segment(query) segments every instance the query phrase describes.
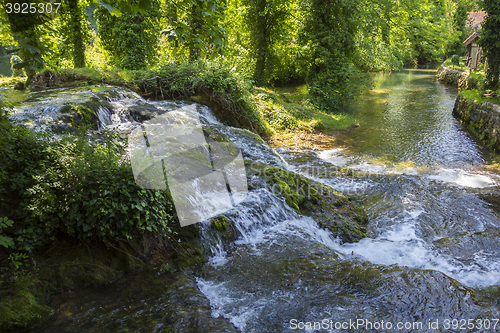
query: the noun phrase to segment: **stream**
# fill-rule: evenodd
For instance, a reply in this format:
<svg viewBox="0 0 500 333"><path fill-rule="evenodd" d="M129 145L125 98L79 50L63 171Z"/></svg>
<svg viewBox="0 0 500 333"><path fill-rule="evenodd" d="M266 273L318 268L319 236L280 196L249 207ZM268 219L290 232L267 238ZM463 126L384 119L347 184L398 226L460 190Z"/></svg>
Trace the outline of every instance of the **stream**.
<svg viewBox="0 0 500 333"><path fill-rule="evenodd" d="M214 239L203 221L200 226L205 242L217 244L209 249L208 262L190 275L168 273L156 276L131 276L108 288L89 288L66 293L55 301L56 317L38 332L256 332L500 332L500 211L499 176L485 171L482 166L490 156L451 115L458 90L435 81L435 70L405 70L397 73L373 75L373 88L359 100L357 114L362 126L350 132L336 136L333 149L321 151L293 151L282 148L273 149L261 143L248 131L223 126L206 106L196 105L202 123L228 138L241 149L246 161L278 165L328 185L360 202L368 214L367 237L356 243L342 243L310 218L299 215L286 204L283 198L265 189L252 190L241 204L222 214L234 223L241 236L229 245ZM126 134L143 120L189 105L181 102L148 101L123 88L102 87L46 92L32 92L23 97L10 116L16 122L64 133L58 113L69 99L94 103L100 128L108 127ZM329 175L332 168L351 168L354 172L349 175Z"/></svg>

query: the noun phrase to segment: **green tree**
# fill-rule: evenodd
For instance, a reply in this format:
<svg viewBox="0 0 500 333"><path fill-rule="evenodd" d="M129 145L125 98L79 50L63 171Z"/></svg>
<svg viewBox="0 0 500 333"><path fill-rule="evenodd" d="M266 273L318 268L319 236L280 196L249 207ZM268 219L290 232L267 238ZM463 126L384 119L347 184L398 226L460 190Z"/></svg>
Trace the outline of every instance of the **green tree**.
<svg viewBox="0 0 500 333"><path fill-rule="evenodd" d="M288 3L291 1L283 0L244 0L242 3L246 8L244 16L246 27L249 32L249 43L251 50L251 54L255 62L253 78L257 86L261 86L269 83L272 73L273 57L275 57L275 49L282 43L284 34L286 34L286 21L289 15Z"/></svg>
<svg viewBox="0 0 500 333"><path fill-rule="evenodd" d="M471 29L466 27L466 23L468 16L468 12L473 11L475 7L473 2L469 0L456 0L456 6L454 11L452 15L453 17L453 28L457 33L457 38L450 43L450 47L447 53L450 54L462 54L465 52L465 48L462 42L471 34Z"/></svg>
<svg viewBox="0 0 500 333"><path fill-rule="evenodd" d="M348 0L310 0L304 3L305 12L308 13L305 20L301 38L304 47L310 50L309 56L307 80L309 95L313 102L324 110L335 111L345 111L348 107L348 103L357 91L351 80L360 73L353 65L353 60L356 55L355 38L358 28L359 20L356 1Z"/></svg>
<svg viewBox="0 0 500 333"><path fill-rule="evenodd" d="M150 1L150 7L141 14L141 10L126 12L120 16L114 15L105 7L96 8L95 16L97 17L98 33L105 49L109 52L112 64L120 68L129 69L142 69L155 62L157 54L158 40L161 29L159 25L160 9L159 1ZM117 1L114 5L118 6Z"/></svg>
<svg viewBox="0 0 500 333"><path fill-rule="evenodd" d="M488 67L486 73L486 89L497 90L499 87L500 65L500 2L497 0L483 0L483 9L488 13L486 20L483 25L481 35L480 43L483 47L485 49L488 61Z"/></svg>
<svg viewBox="0 0 500 333"><path fill-rule="evenodd" d="M64 44L70 51L73 62L75 68L85 67L85 43L89 40L90 36L88 25L88 19L84 11L85 1L71 0L62 0L62 7L61 15L62 23L62 28L60 32L63 36Z"/></svg>
<svg viewBox="0 0 500 333"><path fill-rule="evenodd" d="M210 56L214 57L219 54L225 55L226 39L226 32L222 26L222 24L225 7L223 2L219 0L178 0L168 2L166 9L169 25L163 32L168 37L168 41L177 46L179 43L186 46L189 51L189 60L193 61L197 59L201 56Z"/></svg>
<svg viewBox="0 0 500 333"><path fill-rule="evenodd" d="M0 3L2 12L0 15L0 26L2 26L1 35L3 41L16 46L15 52L19 54L23 61L16 65L16 69L24 68L27 75L27 79L25 85L29 85L37 70L43 68L44 62L42 57L50 52L46 45L49 38L49 34L50 28L47 24L52 18L44 14L36 13L31 13L28 9L28 13L24 13L14 10L14 6L26 4L28 2L21 0L4 0ZM45 2L38 0L34 0L29 4L34 4L34 7Z"/></svg>

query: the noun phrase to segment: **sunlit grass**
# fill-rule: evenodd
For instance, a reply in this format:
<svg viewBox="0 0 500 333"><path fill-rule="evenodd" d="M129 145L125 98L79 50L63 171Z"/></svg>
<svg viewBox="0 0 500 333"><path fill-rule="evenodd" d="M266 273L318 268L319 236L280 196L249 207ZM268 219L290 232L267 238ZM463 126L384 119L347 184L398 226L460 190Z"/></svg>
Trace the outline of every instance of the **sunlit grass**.
<svg viewBox="0 0 500 333"><path fill-rule="evenodd" d="M299 131L316 131L328 134L338 130L346 130L354 126L360 125L358 119L349 113L333 114L320 110L309 102L308 97L307 86L303 83L302 85L268 88L255 88L253 93L254 101L268 122L274 130Z"/></svg>
<svg viewBox="0 0 500 333"><path fill-rule="evenodd" d="M461 58L458 66L457 66L453 64L450 56L444 63L445 66L453 68L459 70L467 71L469 70L469 66L468 68L463 62Z"/></svg>
<svg viewBox="0 0 500 333"><path fill-rule="evenodd" d="M482 93L475 89L471 90L465 90L460 92L460 95L464 96L465 98L473 100L477 102L491 102L496 104L500 104L500 98L498 98L482 97ZM500 95L500 90L496 92L498 93L496 94Z"/></svg>
<svg viewBox="0 0 500 333"><path fill-rule="evenodd" d="M10 87L15 85L16 83L20 82L24 82L26 79L27 78L19 77L0 77L0 88L6 87Z"/></svg>

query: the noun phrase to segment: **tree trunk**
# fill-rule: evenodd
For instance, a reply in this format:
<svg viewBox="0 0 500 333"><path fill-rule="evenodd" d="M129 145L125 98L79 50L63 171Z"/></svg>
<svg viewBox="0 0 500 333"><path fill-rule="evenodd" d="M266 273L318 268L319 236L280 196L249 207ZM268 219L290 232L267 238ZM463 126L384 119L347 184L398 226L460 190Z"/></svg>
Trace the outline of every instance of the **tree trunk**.
<svg viewBox="0 0 500 333"><path fill-rule="evenodd" d="M78 4L78 0L66 0L68 8L71 24L70 41L73 47L72 55L75 68L80 68L85 67L85 55L84 34L82 30L85 27L82 27L83 14L83 10Z"/></svg>
<svg viewBox="0 0 500 333"><path fill-rule="evenodd" d="M189 61L192 62L197 60L200 56L200 49L201 45L195 45L198 43L193 39L199 38L200 32L203 26L202 15L199 9L199 6L196 2L191 9L191 16L192 14L191 23L191 42L189 46Z"/></svg>
<svg viewBox="0 0 500 333"><path fill-rule="evenodd" d="M262 86L267 83L267 79L265 76L266 65L269 55L269 50L268 35L269 35L267 23L267 18L264 14L266 9L266 0L259 0L257 4L257 12L262 14L257 16L257 22L254 23L257 25L257 32L255 37L256 47L256 63L253 76L256 86Z"/></svg>

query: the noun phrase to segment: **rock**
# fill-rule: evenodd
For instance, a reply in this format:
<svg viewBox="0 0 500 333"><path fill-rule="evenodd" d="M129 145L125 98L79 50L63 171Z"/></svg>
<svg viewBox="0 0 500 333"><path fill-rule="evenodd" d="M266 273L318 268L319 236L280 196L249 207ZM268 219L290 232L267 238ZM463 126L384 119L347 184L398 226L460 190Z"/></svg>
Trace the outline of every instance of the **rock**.
<svg viewBox="0 0 500 333"><path fill-rule="evenodd" d="M457 120L483 142L484 145L493 149L498 152L500 149L500 105L489 102L476 102L459 95L454 105L453 114Z"/></svg>
<svg viewBox="0 0 500 333"><path fill-rule="evenodd" d="M442 65L438 71L437 76L438 80L444 83L452 85L462 89L466 88L467 84L467 80L469 76L469 73L447 67Z"/></svg>
<svg viewBox="0 0 500 333"><path fill-rule="evenodd" d="M25 90L25 87L23 82L18 82L14 87L15 90Z"/></svg>
<svg viewBox="0 0 500 333"><path fill-rule="evenodd" d="M323 228L331 231L334 236L340 238L341 242L356 242L365 237L368 237L365 226L368 222L367 216L363 209L360 205L334 189L321 183L314 181L295 173L276 166L272 166L258 163L247 163L247 176L250 189L260 188L265 187L272 192L276 194L280 194L286 198L286 203L297 212L303 215L313 217L319 224Z"/></svg>

